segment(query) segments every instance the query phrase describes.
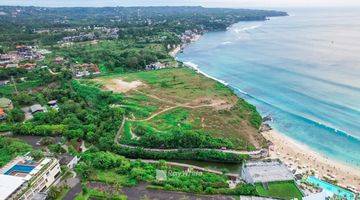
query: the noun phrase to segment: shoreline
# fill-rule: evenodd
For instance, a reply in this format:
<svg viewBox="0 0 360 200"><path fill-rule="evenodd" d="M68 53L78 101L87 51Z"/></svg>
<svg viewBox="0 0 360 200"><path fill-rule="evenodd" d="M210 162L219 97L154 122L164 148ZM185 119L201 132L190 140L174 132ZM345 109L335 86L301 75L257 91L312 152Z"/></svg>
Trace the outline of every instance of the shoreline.
<svg viewBox="0 0 360 200"><path fill-rule="evenodd" d="M287 136L284 134L272 129L261 133L263 137L272 143L269 153L269 158L275 158L279 159L292 169L296 169L304 172L309 171L307 172L313 171L317 177L324 179L325 178L332 178L336 180L338 186L349 189L360 191L360 169L333 159L330 159L296 140ZM216 81L228 87L233 90L225 81L217 79L200 70L196 64L189 62L183 62L184 65L203 75ZM169 54L176 60L176 55L182 51L188 45L200 39L202 35L197 35L196 39L191 41L190 43L183 44L172 50Z"/></svg>
<svg viewBox="0 0 360 200"><path fill-rule="evenodd" d="M178 45L173 49L169 52L169 55L175 59L176 61L176 58L177 54L178 54L185 48L192 43L193 43L199 40L202 36L202 34L197 34L191 38L190 42L186 43L181 43L183 44Z"/></svg>
<svg viewBox="0 0 360 200"><path fill-rule="evenodd" d="M360 189L360 169L351 166L329 158L311 149L307 146L298 142L291 138L281 133L276 130L272 130L261 133L263 136L273 144L269 152L269 158L277 158L284 162L288 166L292 169L296 169L301 171L304 173L312 171L315 172L315 175L323 179L327 177L333 177L339 182L336 184L344 188L351 187L355 188L358 192Z"/></svg>

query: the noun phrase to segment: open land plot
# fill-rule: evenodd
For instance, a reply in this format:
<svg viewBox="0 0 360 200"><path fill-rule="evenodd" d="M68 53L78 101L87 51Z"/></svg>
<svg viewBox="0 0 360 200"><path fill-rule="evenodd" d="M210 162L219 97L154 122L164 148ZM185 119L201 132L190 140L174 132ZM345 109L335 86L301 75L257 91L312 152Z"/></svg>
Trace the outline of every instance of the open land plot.
<svg viewBox="0 0 360 200"><path fill-rule="evenodd" d="M192 130L205 132L213 137L229 139L233 143L232 148L237 149L246 149L251 150L255 148L260 148L266 145L265 139L258 132L258 127L261 122L261 118L253 106L240 99L228 88L220 83L201 75L190 69L186 68L171 68L161 70L105 76L94 79L94 81L100 84L103 89L121 93L125 93L126 98L124 107L130 108L133 111L126 117L131 123L127 124L127 136L136 134L140 123L143 128L150 129L158 133L171 131L175 128L179 128L190 131ZM119 88L113 87L114 83L117 83ZM132 86L129 90L128 84Z"/></svg>

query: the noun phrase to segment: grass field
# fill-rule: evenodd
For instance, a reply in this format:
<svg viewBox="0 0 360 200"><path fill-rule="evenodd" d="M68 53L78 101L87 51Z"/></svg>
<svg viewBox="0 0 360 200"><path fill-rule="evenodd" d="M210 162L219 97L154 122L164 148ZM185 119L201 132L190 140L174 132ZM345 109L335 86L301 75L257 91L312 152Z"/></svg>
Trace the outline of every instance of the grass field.
<svg viewBox="0 0 360 200"><path fill-rule="evenodd" d="M268 189L265 189L262 184L257 184L256 187L257 192L262 196L271 197L289 200L292 199L296 198L300 200L302 199L302 195L298 188L296 186L294 182L274 182L272 183L268 183Z"/></svg>
<svg viewBox="0 0 360 200"><path fill-rule="evenodd" d="M214 137L230 139L235 149L244 149L251 150L265 146L265 141L262 136L258 133L258 127L261 122L261 118L254 107L243 100L238 98L229 88L213 80L201 75L190 69L186 68L167 68L169 69L122 74L113 74L94 79L97 84L109 90L116 92L125 92L123 87L127 87L125 104L120 106L128 108L130 112L128 116L133 122L126 124L125 130L127 139L131 130L133 133L140 132L135 129L140 124L144 129L155 131L159 133L168 131L174 128L180 127L185 130L195 130L204 131Z"/></svg>

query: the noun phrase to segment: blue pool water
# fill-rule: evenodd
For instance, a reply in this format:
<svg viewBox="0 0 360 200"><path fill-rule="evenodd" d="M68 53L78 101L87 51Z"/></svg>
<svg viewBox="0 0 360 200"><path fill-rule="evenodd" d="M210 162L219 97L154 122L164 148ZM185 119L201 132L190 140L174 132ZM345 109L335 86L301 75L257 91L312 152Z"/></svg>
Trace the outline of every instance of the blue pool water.
<svg viewBox="0 0 360 200"><path fill-rule="evenodd" d="M29 173L35 168L34 166L22 165L15 165L7 171L4 173L7 175L9 175L13 173L14 172Z"/></svg>
<svg viewBox="0 0 360 200"><path fill-rule="evenodd" d="M335 8L319 9L282 9L288 12L291 16L273 18L263 22L241 22L234 25L226 31L206 33L200 40L190 45L176 58L181 61L194 63L202 71L210 76L223 81L233 88L237 94L256 106L262 115L270 115L274 118L273 127L280 132L306 145L312 149L328 157L360 168L360 14L359 9L346 8L342 9Z"/></svg>
<svg viewBox="0 0 360 200"><path fill-rule="evenodd" d="M348 200L355 200L355 194L349 191L339 187L326 182L319 179L313 176L311 176L307 178L307 182L308 182L312 184L316 185L321 188L327 191L342 197L347 199Z"/></svg>

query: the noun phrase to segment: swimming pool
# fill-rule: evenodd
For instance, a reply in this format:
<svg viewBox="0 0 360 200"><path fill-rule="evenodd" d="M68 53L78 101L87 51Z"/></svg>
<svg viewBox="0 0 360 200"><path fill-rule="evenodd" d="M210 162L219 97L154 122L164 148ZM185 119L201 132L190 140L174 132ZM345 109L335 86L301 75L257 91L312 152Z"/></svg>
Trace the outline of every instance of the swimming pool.
<svg viewBox="0 0 360 200"><path fill-rule="evenodd" d="M9 170L5 172L6 175L10 175L15 172L25 173L29 173L35 168L34 166L24 165L17 165L19 164L15 165L9 169Z"/></svg>
<svg viewBox="0 0 360 200"><path fill-rule="evenodd" d="M313 176L309 176L307 179L307 182L311 183L318 186L319 187L325 190L337 195L345 198L348 200L355 200L355 194L347 190L329 183L321 180Z"/></svg>

